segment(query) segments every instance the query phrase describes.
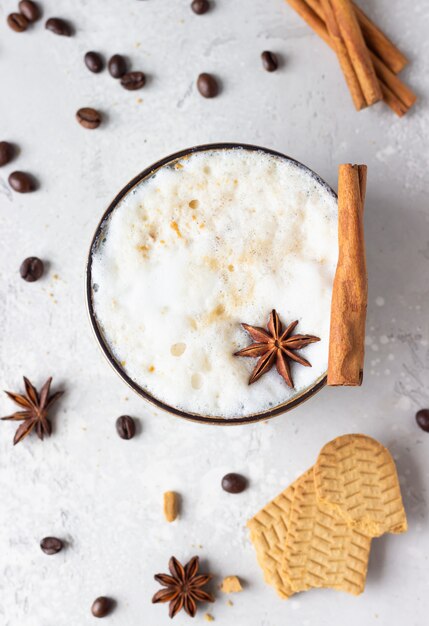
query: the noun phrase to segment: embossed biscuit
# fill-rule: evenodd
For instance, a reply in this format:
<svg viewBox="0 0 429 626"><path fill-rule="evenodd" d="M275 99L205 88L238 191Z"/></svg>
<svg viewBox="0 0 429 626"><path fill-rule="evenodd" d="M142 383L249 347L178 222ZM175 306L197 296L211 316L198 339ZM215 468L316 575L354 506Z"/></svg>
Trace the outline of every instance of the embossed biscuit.
<svg viewBox="0 0 429 626"><path fill-rule="evenodd" d="M274 587L281 598L289 598L293 593L289 582L282 570L283 554L288 528L289 515L296 483L293 483L269 503L246 524L250 530L250 537L256 551L258 561L263 571L265 581Z"/></svg>
<svg viewBox="0 0 429 626"><path fill-rule="evenodd" d="M289 580L292 590L296 592L318 587L329 587L356 595L364 591L371 539L359 531L351 528L342 520L334 516L331 512L320 509L317 499L314 482L313 467L296 482L291 508L287 536L283 560L283 574Z"/></svg>
<svg viewBox="0 0 429 626"><path fill-rule="evenodd" d="M402 500L395 464L388 450L375 440L365 435L353 434L336 438L323 447L314 468L314 476L317 495L321 506L352 526L372 537L377 537L386 532L401 533L407 531L407 522Z"/></svg>

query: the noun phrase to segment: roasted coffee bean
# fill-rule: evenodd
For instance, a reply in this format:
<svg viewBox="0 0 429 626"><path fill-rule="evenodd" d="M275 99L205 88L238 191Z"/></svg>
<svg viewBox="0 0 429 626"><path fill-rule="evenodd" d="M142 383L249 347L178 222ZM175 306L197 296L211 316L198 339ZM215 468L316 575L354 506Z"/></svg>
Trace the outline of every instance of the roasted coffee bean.
<svg viewBox="0 0 429 626"><path fill-rule="evenodd" d="M276 55L272 52L268 51L264 51L261 55L262 63L265 70L269 72L272 72L278 69L278 61Z"/></svg>
<svg viewBox="0 0 429 626"><path fill-rule="evenodd" d="M14 153L13 145L6 141L0 141L0 166L6 165L8 163L13 159Z"/></svg>
<svg viewBox="0 0 429 626"><path fill-rule="evenodd" d="M13 190L20 193L27 193L32 191L35 189L35 185L33 179L28 173L20 171L14 171L8 176L8 181Z"/></svg>
<svg viewBox="0 0 429 626"><path fill-rule="evenodd" d="M72 34L72 30L70 24L60 18L49 18L45 24L45 28L49 30L53 33L57 35L70 37Z"/></svg>
<svg viewBox="0 0 429 626"><path fill-rule="evenodd" d="M247 482L246 478L239 474L234 473L230 473L225 475L222 479L222 489L227 492L235 494L240 493L245 490L247 486Z"/></svg>
<svg viewBox="0 0 429 626"><path fill-rule="evenodd" d="M429 432L429 409L420 409L416 414L416 420L419 427L426 432Z"/></svg>
<svg viewBox="0 0 429 626"><path fill-rule="evenodd" d="M33 22L37 21L40 17L40 10L37 4L31 0L21 0L18 5L20 13L26 17L29 22Z"/></svg>
<svg viewBox="0 0 429 626"><path fill-rule="evenodd" d="M23 15L19 13L10 13L7 18L7 22L10 28L16 32L24 32L27 28L29 23L27 18Z"/></svg>
<svg viewBox="0 0 429 626"><path fill-rule="evenodd" d="M217 96L219 90L217 81L213 75L207 73L203 73L198 76L197 82L197 87L199 92L203 97L208 98L212 98Z"/></svg>
<svg viewBox="0 0 429 626"><path fill-rule="evenodd" d="M113 602L110 598L101 596L97 598L93 603L91 609L92 614L94 617L101 618L105 617L112 611L113 607Z"/></svg>
<svg viewBox="0 0 429 626"><path fill-rule="evenodd" d="M136 90L144 87L146 80L145 74L140 71L127 72L127 73L123 75L120 81L122 86L123 87L128 90Z"/></svg>
<svg viewBox="0 0 429 626"><path fill-rule="evenodd" d="M22 263L20 267L20 274L22 278L28 282L34 282L38 280L42 277L44 270L44 265L42 260L37 257L27 257Z"/></svg>
<svg viewBox="0 0 429 626"><path fill-rule="evenodd" d="M116 429L118 434L122 439L127 440L131 439L134 437L136 430L135 423L132 417L124 415L117 418L116 423Z"/></svg>
<svg viewBox="0 0 429 626"><path fill-rule="evenodd" d="M109 72L113 78L121 78L125 74L127 70L127 66L125 58L119 54L114 54L110 59L108 63L108 68Z"/></svg>
<svg viewBox="0 0 429 626"><path fill-rule="evenodd" d="M209 9L210 5L208 0L194 0L191 4L191 9L192 7L193 12L199 15L205 14Z"/></svg>
<svg viewBox="0 0 429 626"><path fill-rule="evenodd" d="M78 110L76 114L76 118L83 127L87 129L93 129L97 128L100 124L102 120L101 114L96 110L89 107L85 107Z"/></svg>
<svg viewBox="0 0 429 626"><path fill-rule="evenodd" d="M103 67L103 60L99 53L94 51L90 51L85 54L84 61L86 66L90 71L94 73L98 73L102 71Z"/></svg>
<svg viewBox="0 0 429 626"><path fill-rule="evenodd" d="M41 541L40 546L43 552L48 555L53 555L59 553L63 548L64 543L60 539L53 537L46 537Z"/></svg>

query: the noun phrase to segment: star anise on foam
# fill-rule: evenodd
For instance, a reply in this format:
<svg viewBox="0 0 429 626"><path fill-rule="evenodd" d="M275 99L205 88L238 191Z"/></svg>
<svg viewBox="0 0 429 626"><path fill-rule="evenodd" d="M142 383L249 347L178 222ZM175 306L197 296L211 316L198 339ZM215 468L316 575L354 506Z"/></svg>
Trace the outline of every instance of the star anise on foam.
<svg viewBox="0 0 429 626"><path fill-rule="evenodd" d="M4 420L23 421L16 431L13 442L15 446L34 430L39 438L43 440L45 436L50 436L52 429L51 424L47 416L49 409L52 405L63 393L63 391L59 391L49 396L52 377L47 380L41 389L40 394L27 378L23 377L26 395L22 395L6 391L5 392L13 401L25 410L17 411L11 415L0 418Z"/></svg>
<svg viewBox="0 0 429 626"><path fill-rule="evenodd" d="M295 352L321 339L311 335L292 334L298 324L298 320L292 322L284 331L277 312L273 309L270 315L267 327L267 331L260 327L255 327L243 323L242 326L255 342L234 354L236 356L259 358L249 380L249 385L255 382L275 365L278 372L283 378L289 387L294 388L289 362L291 360L307 367L311 367L311 363Z"/></svg>
<svg viewBox="0 0 429 626"><path fill-rule="evenodd" d="M199 556L194 556L184 567L174 556L170 559L168 567L171 575L167 574L158 574L154 576L155 580L165 588L158 591L152 598L152 603L162 603L169 602L169 615L171 619L183 608L189 616L194 617L197 611L197 602L214 602L214 595L201 589L211 580L212 576L208 574L199 574Z"/></svg>

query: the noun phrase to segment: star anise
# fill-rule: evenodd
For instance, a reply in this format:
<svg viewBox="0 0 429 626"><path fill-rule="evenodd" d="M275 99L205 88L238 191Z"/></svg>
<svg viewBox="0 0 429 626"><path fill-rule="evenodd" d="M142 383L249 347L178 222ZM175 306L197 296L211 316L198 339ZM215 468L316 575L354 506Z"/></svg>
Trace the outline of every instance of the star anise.
<svg viewBox="0 0 429 626"><path fill-rule="evenodd" d="M170 560L168 565L171 575L165 574L158 574L154 576L155 580L165 587L157 592L152 599L153 603L162 603L169 602L169 615L171 619L183 608L189 616L194 617L197 610L197 602L214 602L214 597L211 593L207 592L202 589L211 579L212 575L198 574L199 566L199 557L195 556L184 566L173 556Z"/></svg>
<svg viewBox="0 0 429 626"><path fill-rule="evenodd" d="M298 320L291 323L284 331L277 312L273 309L270 315L267 327L267 331L260 327L255 327L243 323L242 326L255 342L234 354L236 356L259 358L249 380L249 385L255 382L275 365L278 372L283 378L289 387L294 387L290 369L289 359L307 367L311 367L311 363L295 352L321 339L311 335L292 334L298 324Z"/></svg>
<svg viewBox="0 0 429 626"><path fill-rule="evenodd" d="M52 405L63 393L61 390L49 396L50 387L52 380L51 376L44 384L39 393L27 378L23 376L25 387L25 395L22 395L6 391L5 392L15 403L24 408L24 410L15 412L11 415L1 418L3 420L24 421L16 431L13 442L15 446L34 430L39 438L43 440L45 436L51 436L51 424L47 417L48 410Z"/></svg>

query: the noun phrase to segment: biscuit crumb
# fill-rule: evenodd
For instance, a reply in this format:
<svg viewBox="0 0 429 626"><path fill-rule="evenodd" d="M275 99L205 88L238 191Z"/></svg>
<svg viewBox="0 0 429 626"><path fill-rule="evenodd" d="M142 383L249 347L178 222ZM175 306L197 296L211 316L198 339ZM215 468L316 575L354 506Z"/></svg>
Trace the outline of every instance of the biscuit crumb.
<svg viewBox="0 0 429 626"><path fill-rule="evenodd" d="M178 494L172 491L164 492L164 514L166 521L170 523L176 520L178 516L179 512L179 498Z"/></svg>
<svg viewBox="0 0 429 626"><path fill-rule="evenodd" d="M214 621L214 617L211 614L207 613L204 616L204 620L208 622L212 622Z"/></svg>
<svg viewBox="0 0 429 626"><path fill-rule="evenodd" d="M223 579L222 583L220 588L222 592L227 593L236 593L242 591L242 586L240 580L237 576L228 576Z"/></svg>

